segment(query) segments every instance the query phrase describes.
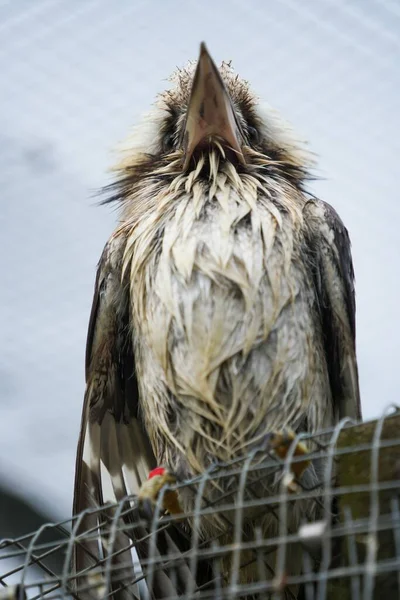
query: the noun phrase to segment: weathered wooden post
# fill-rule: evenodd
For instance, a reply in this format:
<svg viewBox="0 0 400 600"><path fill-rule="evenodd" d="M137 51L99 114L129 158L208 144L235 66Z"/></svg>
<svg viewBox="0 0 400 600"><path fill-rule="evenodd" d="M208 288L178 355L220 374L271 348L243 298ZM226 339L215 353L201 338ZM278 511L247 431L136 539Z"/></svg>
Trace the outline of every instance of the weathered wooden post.
<svg viewBox="0 0 400 600"><path fill-rule="evenodd" d="M327 599L338 600L371 599L390 600L400 597L400 520L399 509L400 487L400 411L383 419L343 429L338 439L336 456L339 518L343 533L338 540L339 554L335 567L346 569L346 576L338 579L330 579ZM353 569L354 575L349 576Z"/></svg>

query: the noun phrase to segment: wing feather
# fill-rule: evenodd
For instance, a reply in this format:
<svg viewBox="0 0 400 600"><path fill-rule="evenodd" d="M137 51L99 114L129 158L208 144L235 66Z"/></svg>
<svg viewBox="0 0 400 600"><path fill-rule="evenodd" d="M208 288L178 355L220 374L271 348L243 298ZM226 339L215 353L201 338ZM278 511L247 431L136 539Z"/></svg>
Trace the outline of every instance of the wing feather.
<svg viewBox="0 0 400 600"><path fill-rule="evenodd" d="M114 237L105 247L98 268L87 340L86 359L86 388L77 454L73 512L74 516L89 509L99 509L85 514L77 533L82 535L89 530L96 532L100 521L106 521L110 527L116 514L115 509L100 510L104 503L111 501L122 502L128 494L136 495L149 473L156 465L148 437L140 420L138 387L136 382L129 316L128 286L121 285L121 269L124 240ZM82 536L82 541L74 547L73 567L76 575L97 564L107 564L107 560L111 560L112 570L104 575L116 599L121 600L130 597L142 598L140 586L129 585L128 589L121 589L121 581L128 582L134 580L135 574L131 551L132 541L140 561L148 559L148 537L150 528L138 523L128 510L123 517L126 526L124 534L119 527L111 549L103 534L97 539L89 540ZM177 591L186 589L192 577L185 559L174 574L158 569L154 573L152 596L157 599L176 595ZM171 528L158 532L157 540L156 557L171 552L186 552L189 548L187 540L179 528ZM78 589L90 584L84 573L79 579ZM80 599L86 595L79 592Z"/></svg>
<svg viewBox="0 0 400 600"><path fill-rule="evenodd" d="M361 409L356 352L356 342L354 274L349 234L337 213L328 203L313 199L308 202L304 209L304 217L308 233L307 237L309 257L314 280L324 339L325 350L335 411L339 419L350 417L357 420L361 420Z"/></svg>

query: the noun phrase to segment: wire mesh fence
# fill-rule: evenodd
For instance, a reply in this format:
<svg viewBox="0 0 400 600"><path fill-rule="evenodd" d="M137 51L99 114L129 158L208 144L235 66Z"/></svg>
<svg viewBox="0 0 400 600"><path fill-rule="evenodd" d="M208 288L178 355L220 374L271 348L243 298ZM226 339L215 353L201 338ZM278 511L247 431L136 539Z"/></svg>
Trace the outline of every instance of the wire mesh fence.
<svg viewBox="0 0 400 600"><path fill-rule="evenodd" d="M342 422L333 430L310 436L274 435L248 455L225 464L214 464L201 477L162 488L155 505L150 508L136 497L129 497L121 504L90 510L99 514L100 526L82 531L83 514L71 520L45 526L35 532L19 538L3 540L0 546L0 564L12 559L16 565L7 571L0 567L1 579L5 597L54 598L105 598L109 596L132 598L302 598L306 600L396 598L400 592L400 410L387 410L380 419L359 425ZM102 557L78 572L71 567L74 546L90 540L102 546ZM176 492L178 499L188 492L194 495L193 511L171 515L165 510L165 495ZM294 507L305 501L308 507L302 520L294 525L290 517ZM207 534L207 520L216 517L220 520L220 531L211 538ZM299 573L291 573L291 561L296 549L302 554L302 567ZM170 595L163 586L162 574L167 574L177 591ZM315 468L319 473L319 483L310 487L307 472ZM253 566L251 578L240 576L249 566ZM266 518L276 527L263 528ZM127 556L127 562L116 561L116 556ZM228 557L232 568L223 568ZM194 578L185 577L186 568Z"/></svg>

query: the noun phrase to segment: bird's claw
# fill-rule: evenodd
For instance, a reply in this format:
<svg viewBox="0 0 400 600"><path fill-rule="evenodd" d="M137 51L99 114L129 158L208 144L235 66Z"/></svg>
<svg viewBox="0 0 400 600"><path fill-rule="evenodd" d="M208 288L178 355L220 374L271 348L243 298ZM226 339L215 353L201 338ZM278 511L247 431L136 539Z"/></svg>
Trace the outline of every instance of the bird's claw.
<svg viewBox="0 0 400 600"><path fill-rule="evenodd" d="M288 428L286 428L281 431L270 432L265 439L265 448L274 452L274 453L280 460L285 461L287 458L292 445L295 441L297 436L295 432ZM310 460L306 458L303 460L299 460L291 461L290 467L291 473L293 476L292 481L288 485L289 490L295 491L296 486L293 480L294 479L300 480L303 474L310 464ZM306 444L302 440L297 440L296 445L291 453L291 457L308 457L309 450Z"/></svg>
<svg viewBox="0 0 400 600"><path fill-rule="evenodd" d="M154 507L157 505L162 489L168 486L176 484L176 476L164 468L159 467L150 472L147 480L141 485L138 496L139 505L142 512L148 519L152 518ZM161 507L163 511L173 515L182 513L177 491L171 489L167 489L162 493L161 502Z"/></svg>

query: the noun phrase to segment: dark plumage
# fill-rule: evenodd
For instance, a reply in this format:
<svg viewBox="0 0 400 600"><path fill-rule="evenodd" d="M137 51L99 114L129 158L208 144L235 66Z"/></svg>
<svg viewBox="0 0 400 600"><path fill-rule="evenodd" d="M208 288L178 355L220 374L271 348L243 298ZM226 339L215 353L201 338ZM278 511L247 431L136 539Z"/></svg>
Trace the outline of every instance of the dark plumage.
<svg viewBox="0 0 400 600"><path fill-rule="evenodd" d="M149 118L128 145L125 157L116 170L116 181L107 191L108 199L120 204L120 223L106 245L98 267L86 355L86 390L77 460L74 513L105 501L105 482L117 499L138 491L155 465L165 465L183 479L202 472L215 460L223 461L245 454L272 431L285 427L312 432L335 423L344 416L361 418L355 346L354 277L348 232L332 207L305 192L311 159L271 108L262 109L247 84L236 76L225 62L218 73L203 45L195 74L192 65L174 75L174 87L162 95ZM157 598L173 594L174 582L160 572L155 582ZM201 535L208 535L222 526L216 519L201 523ZM310 507L300 502L289 519L295 524ZM172 532L163 534L164 548L180 543ZM79 570L91 561L78 549L75 565ZM269 515L260 523L266 535L276 528ZM243 570L242 580L250 580L255 576L253 566ZM194 498L182 495L184 509L192 507ZM95 526L95 518L87 517L82 526ZM190 579L189 571L182 568L183 581ZM302 567L293 557L293 572ZM316 481L315 467L309 474ZM229 561L223 567L228 575Z"/></svg>

